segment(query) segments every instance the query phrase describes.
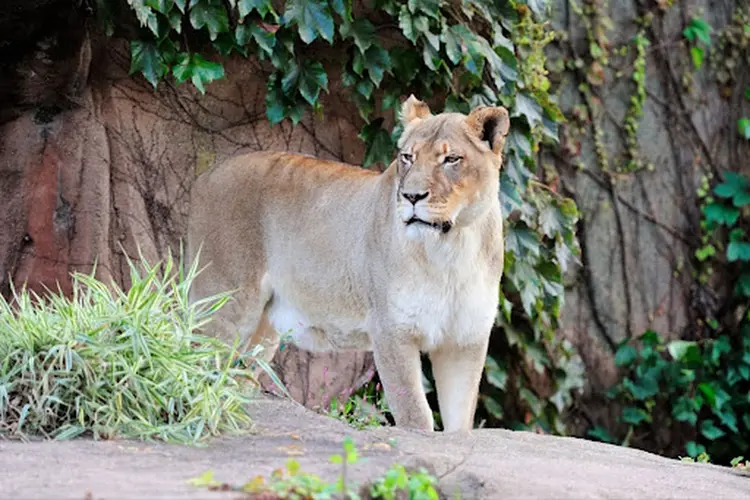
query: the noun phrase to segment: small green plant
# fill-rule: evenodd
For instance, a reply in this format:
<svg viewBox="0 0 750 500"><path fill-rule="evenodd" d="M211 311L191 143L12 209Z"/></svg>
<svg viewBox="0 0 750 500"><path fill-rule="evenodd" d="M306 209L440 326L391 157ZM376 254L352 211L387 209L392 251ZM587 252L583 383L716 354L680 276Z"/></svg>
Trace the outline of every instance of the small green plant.
<svg viewBox="0 0 750 500"><path fill-rule="evenodd" d="M371 382L362 388L342 403L337 396L332 399L329 408L323 413L329 416L338 419L359 430L387 425L388 421L387 416L390 412L385 396L379 385Z"/></svg>
<svg viewBox="0 0 750 500"><path fill-rule="evenodd" d="M343 440L342 453L331 455L330 463L341 465L341 471L336 480L330 483L311 473L303 472L298 461L291 459L287 461L285 469L275 469L268 481L262 476L257 476L239 487L215 480L214 471L208 471L198 477L188 480L191 485L212 490L235 491L247 494L249 498L325 500L335 498L357 500L361 498L391 500L398 498L406 498L414 500L436 500L440 498L436 478L423 468L411 472L399 464L394 464L381 476L367 484L355 485L348 481L347 467L358 462L359 456L355 443L349 436Z"/></svg>
<svg viewBox="0 0 750 500"><path fill-rule="evenodd" d="M697 17L693 17L687 26L683 29L683 35L691 43L690 52L693 63L696 69L701 69L706 55L706 51L711 47L711 33L712 29L705 19Z"/></svg>
<svg viewBox="0 0 750 500"><path fill-rule="evenodd" d="M72 298L56 292L43 297L24 290L12 290L11 301L0 298L0 436L15 438L41 436L57 439L68 439L85 433L97 438L149 438L192 443L224 431L239 431L251 422L244 405L249 401L243 372L235 367L238 353L219 341L196 333L228 299L227 293L207 298L193 305L188 304L188 290L197 273L196 264L184 273L181 261L177 269L170 254L162 266L143 263L142 269L129 259L131 287L126 293L114 284L108 285L89 275L73 273Z"/></svg>

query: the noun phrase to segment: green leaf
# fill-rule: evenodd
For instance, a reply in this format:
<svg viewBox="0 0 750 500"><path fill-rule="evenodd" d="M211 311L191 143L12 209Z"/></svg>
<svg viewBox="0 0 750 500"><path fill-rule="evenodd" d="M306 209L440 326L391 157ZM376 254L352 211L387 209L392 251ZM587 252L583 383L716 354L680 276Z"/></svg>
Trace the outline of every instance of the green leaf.
<svg viewBox="0 0 750 500"><path fill-rule="evenodd" d="M272 54L277 40L273 33L267 31L254 23L247 23L238 25L235 32L235 38L237 45L242 47L247 46L251 38L254 40L264 53L268 54Z"/></svg>
<svg viewBox="0 0 750 500"><path fill-rule="evenodd" d="M485 372L488 382L495 387L502 390L505 390L507 382L507 371L503 368L501 368L495 359L487 355L485 367Z"/></svg>
<svg viewBox="0 0 750 500"><path fill-rule="evenodd" d="M442 2L441 0L408 0L407 4L410 11L415 14L420 12L436 20L440 20L440 6Z"/></svg>
<svg viewBox="0 0 750 500"><path fill-rule="evenodd" d="M694 458L702 454L706 453L706 450L704 446L697 443L693 441L686 442L686 451L690 457Z"/></svg>
<svg viewBox="0 0 750 500"><path fill-rule="evenodd" d="M698 385L698 390L702 392L705 397L709 407L716 407L716 396L714 388L711 384L703 382Z"/></svg>
<svg viewBox="0 0 750 500"><path fill-rule="evenodd" d="M528 123L532 128L542 123L542 108L532 97L520 91L516 96L515 104L511 116L514 117L525 117Z"/></svg>
<svg viewBox="0 0 750 500"><path fill-rule="evenodd" d="M750 139L750 118L742 118L738 120L738 129L741 136L746 139Z"/></svg>
<svg viewBox="0 0 750 500"><path fill-rule="evenodd" d="M331 44L333 43L334 27L334 23L331 11L326 0L289 0L286 4L286 9L284 16L288 24L293 23L297 25L300 37L304 43L309 44L320 36Z"/></svg>
<svg viewBox="0 0 750 500"><path fill-rule="evenodd" d="M559 233L563 231L565 227L566 221L559 209L550 202L541 209L539 216L539 223L543 233L550 238L554 238Z"/></svg>
<svg viewBox="0 0 750 500"><path fill-rule="evenodd" d="M227 13L224 6L206 2L201 2L191 8L189 16L190 22L194 29L199 30L207 27L210 40L214 41L219 34L229 31L229 21Z"/></svg>
<svg viewBox="0 0 750 500"><path fill-rule="evenodd" d="M702 66L704 58L704 51L702 47L697 46L693 46L690 50L691 57L694 65L699 70Z"/></svg>
<svg viewBox="0 0 750 500"><path fill-rule="evenodd" d="M727 258L730 262L734 262L738 260L745 261L750 261L750 243L746 242L734 241L730 241L727 247Z"/></svg>
<svg viewBox="0 0 750 500"><path fill-rule="evenodd" d="M672 358L677 361L686 361L691 362L700 361L701 358L697 343L694 341L675 340L668 343L667 350Z"/></svg>
<svg viewBox="0 0 750 500"><path fill-rule="evenodd" d="M331 0L330 2L331 6L336 13L346 22L350 22L353 20L352 15L352 0Z"/></svg>
<svg viewBox="0 0 750 500"><path fill-rule="evenodd" d="M596 425L591 429L587 432L588 436L605 443L615 444L617 442L607 429L599 425Z"/></svg>
<svg viewBox="0 0 750 500"><path fill-rule="evenodd" d="M167 65L163 61L161 55L155 44L148 42L136 40L131 42L131 64L129 73L132 75L136 72L141 72L153 87L157 89L158 81L167 73L168 69Z"/></svg>
<svg viewBox="0 0 750 500"><path fill-rule="evenodd" d="M682 396L673 407L672 412L673 417L678 421L687 422L694 426L696 425L697 419L697 406L693 400L688 397Z"/></svg>
<svg viewBox="0 0 750 500"><path fill-rule="evenodd" d="M721 429L714 424L713 420L707 419L702 422L700 430L702 435L707 439L712 441L720 438L727 434Z"/></svg>
<svg viewBox="0 0 750 500"><path fill-rule="evenodd" d="M267 86L267 90L265 99L266 107L266 115L271 125L275 125L281 122L285 117L284 94L278 81L278 76L274 73L269 79Z"/></svg>
<svg viewBox="0 0 750 500"><path fill-rule="evenodd" d="M711 42L710 34L711 32L711 27L703 18L693 18L688 25L683 31L683 35L690 41L694 41L697 39L704 43L705 45L710 46Z"/></svg>
<svg viewBox="0 0 750 500"><path fill-rule="evenodd" d="M371 80L375 86L379 86L386 72L390 72L391 68L391 60L389 54L385 49L378 45L373 45L368 48L364 54L364 65L367 70Z"/></svg>
<svg viewBox="0 0 750 500"><path fill-rule="evenodd" d="M375 28L371 22L363 18L361 18L351 23L344 23L340 25L339 32L343 38L352 38L360 51L363 55L371 47L375 39ZM386 50L381 48L384 52Z"/></svg>
<svg viewBox="0 0 750 500"><path fill-rule="evenodd" d="M154 10L162 14L168 14L174 3L173 0L145 0L144 4ZM137 5L135 3L131 3L131 6Z"/></svg>
<svg viewBox="0 0 750 500"><path fill-rule="evenodd" d="M302 96L310 105L314 105L317 101L321 90L328 91L328 80L327 75L321 63L317 61L312 62L308 60L301 66L299 75L298 86L299 91Z"/></svg>
<svg viewBox="0 0 750 500"><path fill-rule="evenodd" d="M636 426L643 422L647 422L650 421L650 417L648 413L644 410L640 408L632 407L625 407L622 412L622 421L631 425Z"/></svg>
<svg viewBox="0 0 750 500"><path fill-rule="evenodd" d="M184 14L186 10L186 0L174 0L175 5L176 5L182 14Z"/></svg>
<svg viewBox="0 0 750 500"><path fill-rule="evenodd" d="M619 367L628 366L632 364L636 360L638 356L638 352L633 346L626 344L622 344L617 350L615 356L615 365Z"/></svg>
<svg viewBox="0 0 750 500"><path fill-rule="evenodd" d="M380 164L386 166L390 164L393 156L393 143L390 135L386 130L382 128L383 118L379 118L374 120L364 127L359 136L367 145L363 166L366 168L372 165Z"/></svg>
<svg viewBox="0 0 750 500"><path fill-rule="evenodd" d="M506 251L509 251L520 257L528 255L538 257L540 250L540 242L535 232L526 227L518 227L512 226L507 231L505 237Z"/></svg>
<svg viewBox="0 0 750 500"><path fill-rule="evenodd" d="M739 217L739 210L733 207L727 206L722 203L718 203L714 202L707 205L703 208L703 211L707 221L730 226L734 225Z"/></svg>
<svg viewBox="0 0 750 500"><path fill-rule="evenodd" d="M659 393L659 385L653 374L648 374L650 375L641 377L635 382L627 378L623 380L623 385L636 400L644 400L652 397Z"/></svg>
<svg viewBox="0 0 750 500"><path fill-rule="evenodd" d="M403 5L399 14L399 27L406 38L410 41L415 44L420 33L416 27L411 13L406 5Z"/></svg>
<svg viewBox="0 0 750 500"><path fill-rule="evenodd" d="M493 398L488 396L483 396L482 400L486 409L494 418L498 419L502 419L504 415L503 409L501 405Z"/></svg>
<svg viewBox="0 0 750 500"><path fill-rule="evenodd" d="M173 74L178 83L182 83L189 78L195 87L203 94L205 94L205 85L211 82L224 77L224 70L221 64L205 60L201 55L195 54L181 53L178 57L177 63L173 68Z"/></svg>
<svg viewBox="0 0 750 500"><path fill-rule="evenodd" d="M244 18L254 10L262 17L263 17L270 12L273 12L273 8L269 0L237 0L237 6L240 18Z"/></svg>
<svg viewBox="0 0 750 500"><path fill-rule="evenodd" d="M131 8L135 14L138 21L141 26L146 27L156 36L159 37L158 26L158 19L155 11L143 1L135 1L131 0L129 3Z"/></svg>
<svg viewBox="0 0 750 500"><path fill-rule="evenodd" d="M519 210L524 206L524 202L519 192L517 184L510 178L508 173L504 170L501 174L500 181L499 196L502 205L503 213L507 218L514 210Z"/></svg>

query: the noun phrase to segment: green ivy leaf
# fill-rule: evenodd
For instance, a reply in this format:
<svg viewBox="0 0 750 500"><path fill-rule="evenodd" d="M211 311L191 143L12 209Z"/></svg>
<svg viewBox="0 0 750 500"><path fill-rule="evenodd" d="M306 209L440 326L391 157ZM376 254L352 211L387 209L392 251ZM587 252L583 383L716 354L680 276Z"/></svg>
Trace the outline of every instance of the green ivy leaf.
<svg viewBox="0 0 750 500"><path fill-rule="evenodd" d="M331 0L330 2L331 6L336 13L346 22L352 22L352 0Z"/></svg>
<svg viewBox="0 0 750 500"><path fill-rule="evenodd" d="M710 47L711 41L710 35L711 31L711 27L703 18L693 18L683 31L683 35L692 42L698 39L706 45Z"/></svg>
<svg viewBox="0 0 750 500"><path fill-rule="evenodd" d="M263 29L255 23L251 23L247 24L241 24L237 26L235 33L236 44L242 47L247 46L251 38L254 40L264 53L271 55L273 52L277 40L274 34Z"/></svg>
<svg viewBox="0 0 750 500"><path fill-rule="evenodd" d="M716 426L712 419L707 419L702 422L700 430L702 435L707 439L712 441L718 439L722 437L726 434L723 430Z"/></svg>
<svg viewBox="0 0 750 500"><path fill-rule="evenodd" d="M636 400L645 400L651 398L659 393L659 385L654 373L651 372L641 377L636 381L633 381L627 378L623 380L623 385Z"/></svg>
<svg viewBox="0 0 750 500"><path fill-rule="evenodd" d="M741 136L746 139L750 139L750 118L742 118L738 120L738 129Z"/></svg>
<svg viewBox="0 0 750 500"><path fill-rule="evenodd" d="M178 83L182 83L189 78L195 87L203 94L205 94L205 85L219 79L224 77L224 70L222 65L214 62L208 61L198 54L181 53L178 57L177 63L173 68L173 75Z"/></svg>
<svg viewBox="0 0 750 500"><path fill-rule="evenodd" d="M298 85L299 91L302 96L310 105L314 105L317 101L321 90L328 91L328 80L327 75L321 63L316 61L312 62L308 60L300 68Z"/></svg>
<svg viewBox="0 0 750 500"><path fill-rule="evenodd" d="M525 93L519 92L516 96L515 104L510 117L524 117L528 123L532 128L542 123L542 109L538 102Z"/></svg>
<svg viewBox="0 0 750 500"><path fill-rule="evenodd" d="M556 235L564 230L567 221L556 205L549 203L540 210L539 217L539 223L544 235L550 238L554 238Z"/></svg>
<svg viewBox="0 0 750 500"><path fill-rule="evenodd" d="M373 45L375 38L375 28L371 22L366 19L361 18L351 23L344 23L340 25L339 30L340 33L343 38L352 38L359 50L363 55ZM385 52L385 49L379 48Z"/></svg>
<svg viewBox="0 0 750 500"><path fill-rule="evenodd" d="M174 0L145 0L144 4L154 10L162 14L166 15L171 9L174 4ZM135 5L136 3L135 1L130 5Z"/></svg>
<svg viewBox="0 0 750 500"><path fill-rule="evenodd" d="M540 242L536 233L527 227L515 226L511 226L506 233L505 238L505 245L506 251L512 252L519 257L524 257L528 255L538 258L540 251Z"/></svg>
<svg viewBox="0 0 750 500"><path fill-rule="evenodd" d="M632 346L627 344L623 344L619 346L616 352L614 361L616 366L621 367L629 366L637 359L638 353L636 349Z"/></svg>
<svg viewBox="0 0 750 500"><path fill-rule="evenodd" d="M507 371L503 368L501 368L495 359L488 355L486 359L485 370L487 380L490 384L499 389L505 390L507 382Z"/></svg>
<svg viewBox="0 0 750 500"><path fill-rule="evenodd" d="M697 406L694 400L688 397L682 396L677 401L672 410L673 417L678 421L687 422L694 426L697 424Z"/></svg>
<svg viewBox="0 0 750 500"><path fill-rule="evenodd" d="M141 26L146 27L156 36L159 37L158 23L158 19L154 10L142 0L130 0L129 3Z"/></svg>
<svg viewBox="0 0 750 500"><path fill-rule="evenodd" d="M524 202L520 194L516 183L511 180L507 172L503 171L501 174L500 181L499 196L502 205L503 213L507 218L514 210L519 210L523 208Z"/></svg>
<svg viewBox="0 0 750 500"><path fill-rule="evenodd" d="M365 126L359 136L367 145L363 166L366 168L372 165L380 164L386 166L390 165L393 154L393 143L390 135L386 130L382 128L383 118L378 118Z"/></svg>
<svg viewBox="0 0 750 500"><path fill-rule="evenodd" d="M131 64L129 72L131 75L137 72L141 72L147 80L155 88L157 88L158 83L166 74L168 70L167 66L163 61L160 52L154 43L136 40L131 42Z"/></svg>
<svg viewBox="0 0 750 500"><path fill-rule="evenodd" d="M725 225L728 226L733 226L737 221L739 217L739 212L736 208L727 206L721 203L714 202L707 205L703 208L703 211L707 221Z"/></svg>
<svg viewBox="0 0 750 500"><path fill-rule="evenodd" d="M482 399L485 408L494 418L498 419L502 419L504 415L503 409L501 405L493 398L485 395Z"/></svg>
<svg viewBox="0 0 750 500"><path fill-rule="evenodd" d="M636 426L644 422L649 422L650 418L649 414L644 410L640 408L632 407L625 407L622 412L622 421L631 425Z"/></svg>
<svg viewBox="0 0 750 500"><path fill-rule="evenodd" d="M187 0L174 0L174 3L178 8L183 15L186 11L186 6Z"/></svg>
<svg viewBox="0 0 750 500"><path fill-rule="evenodd" d="M731 241L728 245L727 250L727 258L730 262L734 262L738 260L746 261L744 262L750 261L750 243L746 242L735 241Z"/></svg>
<svg viewBox="0 0 750 500"><path fill-rule="evenodd" d="M189 16L190 22L194 29L199 30L207 27L210 40L215 40L218 34L227 32L229 29L229 21L227 12L222 5L206 2L199 2L191 8Z"/></svg>
<svg viewBox="0 0 750 500"><path fill-rule="evenodd" d="M288 24L293 23L297 25L300 37L304 43L309 44L320 36L331 44L333 43L334 27L334 21L328 3L324 0L289 0L286 4L286 9L284 17Z"/></svg>
<svg viewBox="0 0 750 500"><path fill-rule="evenodd" d="M596 425L591 429L587 432L588 436L605 443L614 444L616 443L616 441L606 428L599 425Z"/></svg>
<svg viewBox="0 0 750 500"><path fill-rule="evenodd" d="M697 343L693 341L674 340L667 344L667 349L670 355L674 360L691 362L700 361L701 358Z"/></svg>
<svg viewBox="0 0 750 500"><path fill-rule="evenodd" d="M690 50L691 57L694 65L697 69L701 69L704 59L704 51L702 47L697 46L693 46Z"/></svg>
<svg viewBox="0 0 750 500"><path fill-rule="evenodd" d="M410 11L415 14L420 12L436 20L440 19L439 15L440 11L441 0L408 0L407 4Z"/></svg>
<svg viewBox="0 0 750 500"><path fill-rule="evenodd" d="M240 18L244 19L248 15L253 11L257 11L261 18L270 12L273 12L273 8L271 2L268 0L237 0L237 6Z"/></svg>
<svg viewBox="0 0 750 500"><path fill-rule="evenodd" d="M269 79L267 86L265 101L266 105L266 115L271 125L273 126L281 122L285 118L284 95L279 83L277 74L273 74Z"/></svg>
<svg viewBox="0 0 750 500"><path fill-rule="evenodd" d="M375 86L379 86L386 72L390 72L391 68L391 60L388 52L378 45L373 45L368 48L364 54L364 65L367 70L371 80Z"/></svg>

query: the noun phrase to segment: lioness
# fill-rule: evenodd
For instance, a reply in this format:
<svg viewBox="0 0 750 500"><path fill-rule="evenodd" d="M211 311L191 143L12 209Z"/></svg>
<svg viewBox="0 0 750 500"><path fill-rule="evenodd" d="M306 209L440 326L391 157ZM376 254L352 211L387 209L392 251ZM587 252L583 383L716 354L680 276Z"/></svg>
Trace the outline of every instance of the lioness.
<svg viewBox="0 0 750 500"><path fill-rule="evenodd" d="M422 385L420 352L430 353L444 430L448 432L471 429L491 328L496 315L503 264L503 228L498 192L503 146L509 127L508 112L502 107L478 107L469 114L447 113L432 115L427 105L410 95L400 109L404 129L397 157L383 173L297 154L274 152L259 152L236 156L200 176L193 187L187 239L188 261L200 250L199 265L206 267L193 284L191 301L228 290L239 290L209 326L213 334L230 343L239 335L242 345L265 345L265 359L270 362L279 344L279 333L290 334L299 347L309 350L371 350L397 426L433 431L433 419Z"/></svg>

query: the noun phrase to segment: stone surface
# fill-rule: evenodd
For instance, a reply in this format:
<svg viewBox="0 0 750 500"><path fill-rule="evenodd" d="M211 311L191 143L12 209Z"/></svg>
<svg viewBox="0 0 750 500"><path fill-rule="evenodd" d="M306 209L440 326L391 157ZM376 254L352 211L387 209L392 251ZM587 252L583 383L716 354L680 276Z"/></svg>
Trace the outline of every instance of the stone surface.
<svg viewBox="0 0 750 500"><path fill-rule="evenodd" d="M251 436L216 439L203 448L138 442L77 440L66 442L0 442L0 496L4 498L83 500L88 492L92 499L237 498L237 494L204 491L188 484L188 480L212 469L217 480L239 485L258 475L267 476L291 457L298 459L302 469L333 481L339 469L328 461L331 454L339 452L344 436L352 436L360 452L360 459L348 472L350 480L360 484L379 475L396 462L409 466L425 466L439 478L442 491L451 499L458 488L462 499L582 499L605 498L630 499L740 499L750 497L750 476L734 470L706 464L685 463L656 456L641 451L572 438L564 438L494 429L479 429L468 433L427 435L391 427L359 432L336 420L313 413L290 401L264 399L254 404L252 410L256 424Z"/></svg>

